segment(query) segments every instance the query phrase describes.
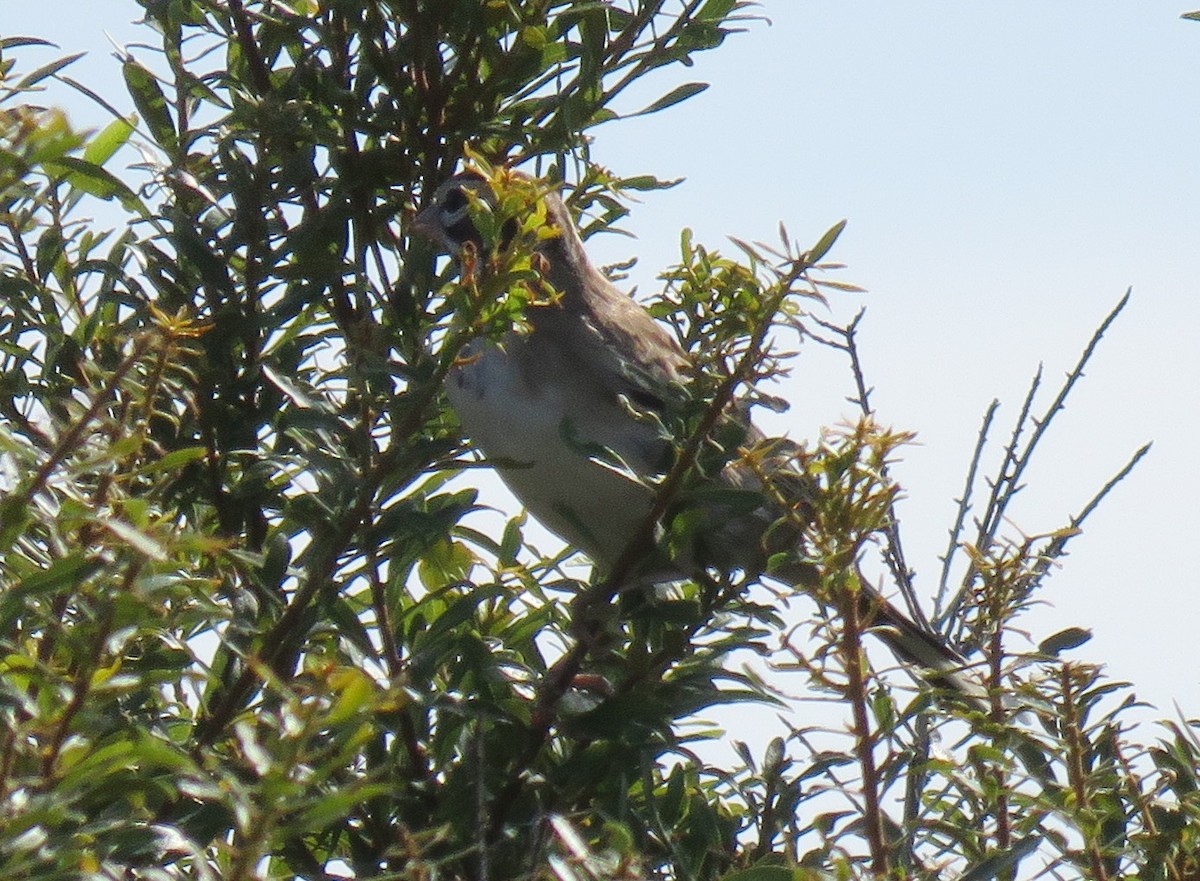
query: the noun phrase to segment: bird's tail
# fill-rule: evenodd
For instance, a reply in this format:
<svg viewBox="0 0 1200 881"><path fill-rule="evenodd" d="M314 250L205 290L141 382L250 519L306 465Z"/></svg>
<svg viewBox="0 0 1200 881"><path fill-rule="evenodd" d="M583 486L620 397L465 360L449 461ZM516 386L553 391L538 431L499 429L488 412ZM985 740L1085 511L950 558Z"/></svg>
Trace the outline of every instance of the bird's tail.
<svg viewBox="0 0 1200 881"><path fill-rule="evenodd" d="M857 618L865 628L883 642L899 660L914 668L913 672L949 693L960 697L975 709L986 711L990 709L987 691L971 673L966 659L937 634L918 624L885 598L864 579L859 578ZM815 565L792 562L771 573L770 578L793 585L796 590L813 594L820 580L819 569Z"/></svg>
<svg viewBox="0 0 1200 881"><path fill-rule="evenodd" d="M990 708L987 691L968 671L969 665L965 658L947 644L940 636L917 624L873 589L864 585L860 593L860 619L869 623L867 629L877 637L902 661L918 667L923 678L969 702L974 708L986 711Z"/></svg>

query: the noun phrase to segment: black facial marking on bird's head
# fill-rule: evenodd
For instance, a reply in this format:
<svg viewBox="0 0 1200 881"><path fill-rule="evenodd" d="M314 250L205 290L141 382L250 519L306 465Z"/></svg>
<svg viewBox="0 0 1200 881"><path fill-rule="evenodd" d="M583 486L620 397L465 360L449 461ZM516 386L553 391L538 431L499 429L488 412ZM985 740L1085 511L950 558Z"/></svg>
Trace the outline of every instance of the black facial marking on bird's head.
<svg viewBox="0 0 1200 881"><path fill-rule="evenodd" d="M457 212L467 207L469 201L464 190L460 185L447 190L442 200L441 209L445 212Z"/></svg>
<svg viewBox="0 0 1200 881"><path fill-rule="evenodd" d="M453 184L442 194L438 208L441 226L447 238L456 248L460 249L469 241L478 249L482 248L482 237L472 221L469 211L470 201L463 186Z"/></svg>

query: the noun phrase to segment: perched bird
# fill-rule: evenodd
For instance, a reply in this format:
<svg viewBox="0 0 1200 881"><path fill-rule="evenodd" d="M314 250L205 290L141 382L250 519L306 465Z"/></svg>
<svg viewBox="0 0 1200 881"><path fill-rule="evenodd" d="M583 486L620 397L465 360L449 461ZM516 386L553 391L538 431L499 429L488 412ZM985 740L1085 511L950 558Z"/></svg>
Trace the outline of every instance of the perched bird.
<svg viewBox="0 0 1200 881"><path fill-rule="evenodd" d="M648 517L655 495L654 487L587 453L601 447L638 475L660 475L670 468L673 448L653 420L638 418L637 411L663 416L677 401L689 378L689 359L674 335L591 263L568 208L555 192L541 192L549 231L534 246L545 279L561 296L526 309L527 330L510 332L499 343L481 339L468 343L446 380L446 392L466 433L524 505L544 525L605 570L616 564ZM768 557L765 538L784 512L764 495L761 506L752 511L710 510L693 552L650 564L650 579L677 580L705 567L762 574ZM916 624L873 589L863 585L860 609L872 630L903 660L916 664L932 680L977 698L980 689L960 674L965 662L934 634ZM456 258L486 245L471 215L472 198L496 206L492 187L482 175L466 171L441 184L415 219L413 229ZM735 488L762 489L752 470L734 461L721 472L720 483ZM784 568L767 576L784 582L803 580L804 572ZM745 416L746 445L750 447L764 438ZM785 487L805 484L794 469L780 484Z"/></svg>

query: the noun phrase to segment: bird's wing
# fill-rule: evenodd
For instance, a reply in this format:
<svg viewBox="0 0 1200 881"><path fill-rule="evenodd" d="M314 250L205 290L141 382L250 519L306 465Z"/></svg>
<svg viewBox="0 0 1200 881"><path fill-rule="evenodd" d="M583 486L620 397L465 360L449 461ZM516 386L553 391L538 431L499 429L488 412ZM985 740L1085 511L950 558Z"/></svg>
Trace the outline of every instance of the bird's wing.
<svg viewBox="0 0 1200 881"><path fill-rule="evenodd" d="M583 347L581 353L595 369L597 380L615 394L623 395L636 405L659 411L666 409L670 402L680 395L690 362L675 337L640 304L605 282L610 289L603 298L594 303L584 322L579 322L580 336L575 342Z"/></svg>

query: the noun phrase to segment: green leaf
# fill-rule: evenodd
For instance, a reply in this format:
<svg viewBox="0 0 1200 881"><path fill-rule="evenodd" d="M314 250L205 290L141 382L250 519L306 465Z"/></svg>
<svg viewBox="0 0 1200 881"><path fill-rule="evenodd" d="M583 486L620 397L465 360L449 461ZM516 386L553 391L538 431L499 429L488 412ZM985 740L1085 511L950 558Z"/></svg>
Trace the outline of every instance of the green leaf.
<svg viewBox="0 0 1200 881"><path fill-rule="evenodd" d="M506 524L503 534L498 554L499 562L504 565L515 565L517 554L523 543L522 530L523 518L512 518Z"/></svg>
<svg viewBox="0 0 1200 881"><path fill-rule="evenodd" d="M28 501L21 493L14 493L0 499L0 558L4 555L23 532L30 519Z"/></svg>
<svg viewBox="0 0 1200 881"><path fill-rule="evenodd" d="M102 561L77 555L71 555L58 560L45 569L22 580L16 587L21 594L32 595L52 592L67 586L79 586L104 566Z"/></svg>
<svg viewBox="0 0 1200 881"><path fill-rule="evenodd" d="M35 264L39 278L44 279L49 277L63 253L65 244L61 232L57 226L49 226L39 238L37 243Z"/></svg>
<svg viewBox="0 0 1200 881"><path fill-rule="evenodd" d="M354 667L342 666L326 676L326 682L336 696L325 721L330 725L337 725L357 714L370 704L376 693L375 682L363 671Z"/></svg>
<svg viewBox="0 0 1200 881"><path fill-rule="evenodd" d="M13 48L25 46L55 46L57 45L45 39L29 37L17 36L16 37L0 38L0 51Z"/></svg>
<svg viewBox="0 0 1200 881"><path fill-rule="evenodd" d="M363 784L341 791L336 791L315 800L300 813L289 819L289 831L296 835L314 833L329 825L342 821L348 816L355 816L359 807L374 798L384 798L392 792L392 788L388 783Z"/></svg>
<svg viewBox="0 0 1200 881"><path fill-rule="evenodd" d="M100 199L109 200L115 196L124 204L132 206L140 203L133 191L123 182L106 170L89 161L64 155L54 162L46 165L48 171L59 174L74 188Z"/></svg>
<svg viewBox="0 0 1200 881"><path fill-rule="evenodd" d="M1023 858L1033 852L1041 841L1041 837L1032 837L1023 840L1004 851L999 852L986 858L960 877L958 881L985 881L1011 872Z"/></svg>
<svg viewBox="0 0 1200 881"><path fill-rule="evenodd" d="M449 541L438 541L421 557L418 567L418 575L423 585L430 589L435 589L457 581L465 580L470 569L475 563L475 556L462 543Z"/></svg>
<svg viewBox="0 0 1200 881"><path fill-rule="evenodd" d="M1041 641L1038 646L1039 653L1051 656L1057 656L1062 652L1079 647L1089 641L1093 635L1091 630L1078 627L1071 627L1060 631Z"/></svg>
<svg viewBox="0 0 1200 881"><path fill-rule="evenodd" d="M56 60L32 72L17 83L16 90L27 90L40 81L55 74L83 56L84 53L77 53Z"/></svg>
<svg viewBox="0 0 1200 881"><path fill-rule="evenodd" d="M83 160L96 166L101 166L113 156L115 152L127 143L135 128L136 118L130 117L115 120L90 139L83 153Z"/></svg>
<svg viewBox="0 0 1200 881"><path fill-rule="evenodd" d="M174 122L170 114L166 98L157 80L152 73L136 61L131 59L125 62L122 67L125 81L130 94L156 142L165 148L174 148L177 144L177 135Z"/></svg>
<svg viewBox="0 0 1200 881"><path fill-rule="evenodd" d="M342 597L330 605L329 614L331 622L335 624L340 636L352 644L365 655L370 655L375 651L368 633L362 622L349 602ZM276 579L276 583L282 582L282 578Z"/></svg>
<svg viewBox="0 0 1200 881"><path fill-rule="evenodd" d="M166 472L174 472L192 463L202 459L207 455L207 448L200 446L194 446L171 451L160 458L150 462L145 466L138 470L139 474L146 476Z"/></svg>
<svg viewBox="0 0 1200 881"><path fill-rule="evenodd" d="M467 621L473 618L479 605L493 599L505 596L507 591L497 585L488 587L476 587L467 595L455 598L442 614L438 615L428 634L430 640L440 637Z"/></svg>
<svg viewBox="0 0 1200 881"><path fill-rule="evenodd" d="M667 94L636 113L630 115L630 118L654 113L672 106L706 90L710 84L699 82L690 82L677 87Z"/></svg>
<svg viewBox="0 0 1200 881"><path fill-rule="evenodd" d="M763 863L750 868L738 870L723 876L721 881L799 881L821 876L812 874L811 870L798 867L792 868L786 866Z"/></svg>
<svg viewBox="0 0 1200 881"><path fill-rule="evenodd" d="M832 247L844 229L847 221L843 219L830 228L810 250L807 255L807 260L811 263L817 263L825 256Z"/></svg>
<svg viewBox="0 0 1200 881"><path fill-rule="evenodd" d="M735 7L739 0L708 0L697 14L696 18L705 22L723 21Z"/></svg>
<svg viewBox="0 0 1200 881"><path fill-rule="evenodd" d="M156 561L163 561L167 559L168 555L163 547L156 540L132 526L120 520L112 518L107 518L98 522L138 553Z"/></svg>

